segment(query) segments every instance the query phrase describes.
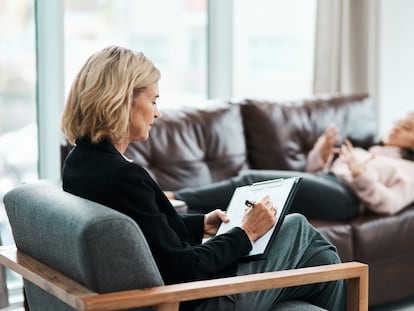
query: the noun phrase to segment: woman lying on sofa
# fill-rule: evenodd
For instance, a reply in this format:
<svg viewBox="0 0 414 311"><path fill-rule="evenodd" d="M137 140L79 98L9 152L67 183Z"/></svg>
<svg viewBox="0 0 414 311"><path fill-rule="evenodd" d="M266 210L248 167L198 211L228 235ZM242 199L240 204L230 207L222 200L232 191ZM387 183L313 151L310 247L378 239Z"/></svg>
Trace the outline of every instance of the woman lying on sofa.
<svg viewBox="0 0 414 311"><path fill-rule="evenodd" d="M381 144L373 146L367 150L360 148L353 147L350 141L346 140L338 147L340 141L339 130L333 125L327 128L323 134L317 141L308 156L306 172L259 170L246 170L236 177L200 188L186 189L166 193L169 198L181 200L186 202L190 210L206 211L215 208L225 209L229 202L235 188L241 186L264 180L284 177L301 176L302 180L290 212L299 212L310 218L334 220L345 220L361 213L363 206L373 212L383 214L395 214L414 200L414 112L408 114L394 125L388 135L384 137Z"/></svg>

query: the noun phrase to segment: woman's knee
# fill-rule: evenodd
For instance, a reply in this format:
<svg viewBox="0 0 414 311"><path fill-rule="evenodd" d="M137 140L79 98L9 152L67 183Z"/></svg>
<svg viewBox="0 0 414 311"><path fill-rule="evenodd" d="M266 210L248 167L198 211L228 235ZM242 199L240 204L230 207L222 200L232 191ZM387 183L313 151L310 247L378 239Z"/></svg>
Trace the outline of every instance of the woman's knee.
<svg viewBox="0 0 414 311"><path fill-rule="evenodd" d="M297 213L294 213L287 215L284 221L284 225L287 226L297 228L307 228L312 227L304 215Z"/></svg>
<svg viewBox="0 0 414 311"><path fill-rule="evenodd" d="M297 213L293 213L286 216L286 218L283 225L288 232L284 233L292 238L294 236L301 239L305 246L308 242L309 247L315 250L315 255L321 251L324 264L340 263L340 259L337 253L336 247L329 241L315 228L309 223L305 216L301 214Z"/></svg>
<svg viewBox="0 0 414 311"><path fill-rule="evenodd" d="M314 243L313 247L315 250L311 256L307 259L306 264L308 266L313 266L328 265L341 263L341 260L338 253L337 252L336 248L332 245L331 244L327 244L326 241L320 240Z"/></svg>
<svg viewBox="0 0 414 311"><path fill-rule="evenodd" d="M307 220L302 214L297 213L293 213L286 216L281 229L281 235L286 239L290 241L295 241L295 243L304 244L308 243L317 236L320 234Z"/></svg>

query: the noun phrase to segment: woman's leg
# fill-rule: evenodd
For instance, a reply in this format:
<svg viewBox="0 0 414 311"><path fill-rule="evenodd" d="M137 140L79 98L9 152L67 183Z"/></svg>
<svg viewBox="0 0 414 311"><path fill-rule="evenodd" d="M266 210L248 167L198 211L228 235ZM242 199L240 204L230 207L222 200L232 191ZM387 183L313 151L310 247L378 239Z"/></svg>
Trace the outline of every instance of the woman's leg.
<svg viewBox="0 0 414 311"><path fill-rule="evenodd" d="M239 275L244 275L264 272L279 271L306 267L341 263L335 247L320 235L306 220L301 214L292 214L287 216L271 247L266 259L239 263L237 273ZM239 311L262 310L275 310L278 303L285 301L296 300L305 301L324 309L339 311L346 310L346 284L344 280L328 282L286 288L282 288L231 295L206 300L197 310L235 310Z"/></svg>
<svg viewBox="0 0 414 311"><path fill-rule="evenodd" d="M293 201L290 211L300 213L309 218L332 220L344 220L352 217L358 214L360 209L360 201L354 192L347 184L331 174L319 173L315 174L291 171L261 170L244 170L239 176L199 188L191 188L185 189L175 192L177 199L185 201L188 206L190 211L194 211L206 213L216 208L226 210L234 191L236 187L247 185L256 182L270 179L281 178L286 178L294 176L302 177L300 184Z"/></svg>
<svg viewBox="0 0 414 311"><path fill-rule="evenodd" d="M324 238L308 223L304 217L298 214L291 214L286 217L281 229L278 234L266 259L248 262L239 264L237 275L244 275L254 273L276 271L306 267L341 263L335 247ZM239 294L232 297L236 302L237 310L271 310L273 306L279 302L290 300L303 300L325 309L330 310L346 310L346 291L345 280L313 284L302 286L280 289L275 289L264 291Z"/></svg>
<svg viewBox="0 0 414 311"><path fill-rule="evenodd" d="M290 211L303 214L309 219L344 220L354 217L360 213L361 202L356 194L348 184L332 174L328 173L320 173L312 174L299 172L296 176L302 177L300 184L293 201Z"/></svg>

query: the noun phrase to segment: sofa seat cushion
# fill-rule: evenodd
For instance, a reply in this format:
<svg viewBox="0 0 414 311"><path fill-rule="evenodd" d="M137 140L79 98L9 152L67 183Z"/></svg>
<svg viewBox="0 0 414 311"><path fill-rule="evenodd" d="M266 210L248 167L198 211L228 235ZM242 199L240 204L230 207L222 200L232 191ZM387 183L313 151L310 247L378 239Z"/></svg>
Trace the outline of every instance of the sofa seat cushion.
<svg viewBox="0 0 414 311"><path fill-rule="evenodd" d="M414 236L414 204L399 213L392 216L370 215L358 217L351 222L354 228L355 242L355 260L359 260L363 262L374 260L379 260L389 258L391 254L401 254L402 257L406 254L414 254L414 244L412 240Z"/></svg>
<svg viewBox="0 0 414 311"><path fill-rule="evenodd" d="M386 258L382 258L368 262L369 266L369 304L372 305L383 304L392 301L413 297L414 281L414 271L413 267L414 259L414 253L411 252L407 254L398 254L390 255Z"/></svg>
<svg viewBox="0 0 414 311"><path fill-rule="evenodd" d="M394 300L406 298L413 295L414 281L414 271L413 267L414 257L414 245L412 238L414 235L414 204L393 216L367 215L356 218L352 223L354 232L355 244L355 260L369 264L370 275L369 278L369 297L370 305L382 304Z"/></svg>

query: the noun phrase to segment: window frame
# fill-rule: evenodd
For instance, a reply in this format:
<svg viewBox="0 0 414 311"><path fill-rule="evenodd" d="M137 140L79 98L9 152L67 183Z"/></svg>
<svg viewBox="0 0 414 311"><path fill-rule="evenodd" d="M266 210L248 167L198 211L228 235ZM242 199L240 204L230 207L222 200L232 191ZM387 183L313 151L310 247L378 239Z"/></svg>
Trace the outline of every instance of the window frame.
<svg viewBox="0 0 414 311"><path fill-rule="evenodd" d="M37 115L38 137L38 173L39 179L47 179L55 181L60 181L61 177L61 162L60 147L64 141L59 126L59 120L63 108L64 98L64 35L63 18L64 12L63 0L54 1L42 0L35 0L35 18L36 40L36 99Z"/></svg>

